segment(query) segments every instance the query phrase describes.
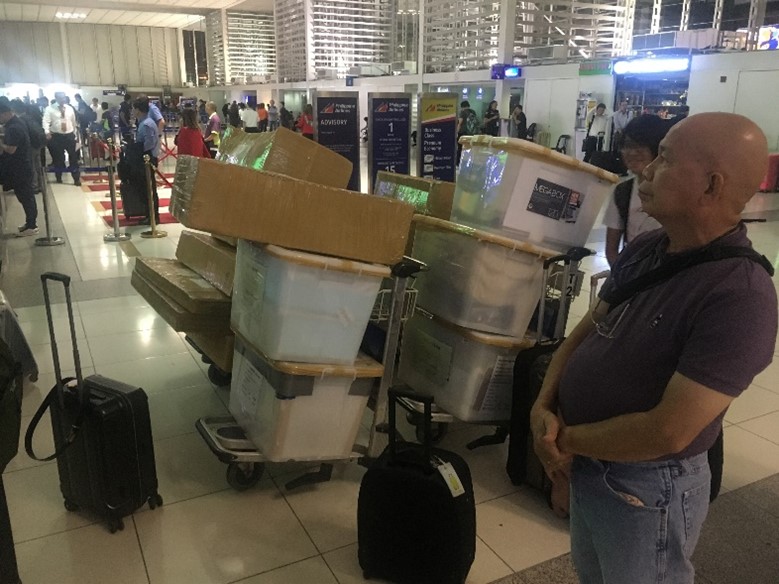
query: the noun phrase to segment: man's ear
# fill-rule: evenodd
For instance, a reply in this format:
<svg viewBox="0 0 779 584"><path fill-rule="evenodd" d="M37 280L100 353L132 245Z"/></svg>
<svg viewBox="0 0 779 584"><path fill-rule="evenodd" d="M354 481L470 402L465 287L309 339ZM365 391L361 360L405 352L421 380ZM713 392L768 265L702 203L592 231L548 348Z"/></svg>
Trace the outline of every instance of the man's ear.
<svg viewBox="0 0 779 584"><path fill-rule="evenodd" d="M725 185L725 177L720 173L716 172L708 173L707 182L707 187L705 191L705 194L713 199L719 198L723 194Z"/></svg>

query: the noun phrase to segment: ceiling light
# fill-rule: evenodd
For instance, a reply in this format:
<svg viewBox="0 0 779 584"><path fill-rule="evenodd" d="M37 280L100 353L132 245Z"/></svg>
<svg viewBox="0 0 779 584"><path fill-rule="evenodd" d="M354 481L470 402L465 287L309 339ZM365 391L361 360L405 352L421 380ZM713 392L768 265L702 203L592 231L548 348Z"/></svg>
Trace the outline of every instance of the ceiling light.
<svg viewBox="0 0 779 584"><path fill-rule="evenodd" d="M55 17L61 19L85 19L87 15L83 13L67 12L56 12Z"/></svg>

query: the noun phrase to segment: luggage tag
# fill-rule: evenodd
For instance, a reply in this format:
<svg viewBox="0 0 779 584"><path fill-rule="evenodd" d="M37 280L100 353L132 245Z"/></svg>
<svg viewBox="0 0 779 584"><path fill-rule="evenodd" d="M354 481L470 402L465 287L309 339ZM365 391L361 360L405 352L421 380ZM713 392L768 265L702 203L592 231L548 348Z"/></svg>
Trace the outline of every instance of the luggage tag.
<svg viewBox="0 0 779 584"><path fill-rule="evenodd" d="M442 476L454 499L455 498L465 494L465 489L452 464L448 462L443 462L439 457L434 457L437 463L437 469Z"/></svg>

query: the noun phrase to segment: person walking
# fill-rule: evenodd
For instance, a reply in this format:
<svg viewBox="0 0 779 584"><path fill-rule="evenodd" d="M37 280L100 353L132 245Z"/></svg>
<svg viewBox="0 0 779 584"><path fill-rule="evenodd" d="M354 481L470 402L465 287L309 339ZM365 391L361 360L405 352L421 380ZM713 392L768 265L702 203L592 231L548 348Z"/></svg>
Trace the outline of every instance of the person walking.
<svg viewBox="0 0 779 584"><path fill-rule="evenodd" d="M494 100L489 103L488 108L483 117L483 128L485 135L496 136L496 137L500 135L500 115L498 109L498 102Z"/></svg>
<svg viewBox="0 0 779 584"><path fill-rule="evenodd" d="M523 111L523 106L518 104L515 107L511 117L513 128L513 136L520 139L527 139L527 118Z"/></svg>
<svg viewBox="0 0 779 584"><path fill-rule="evenodd" d="M266 132L268 129L268 123L269 115L264 103L260 102L257 107L258 121L259 132Z"/></svg>
<svg viewBox="0 0 779 584"><path fill-rule="evenodd" d="M77 139L76 134L78 126L74 109L68 105L65 94L59 91L55 96L56 103L48 108L45 112L42 119L42 125L46 135L47 145L51 155L57 184L62 182L62 171L65 167L65 154L69 160L67 169L71 174L75 186L81 186L79 166L76 145Z"/></svg>
<svg viewBox="0 0 779 584"><path fill-rule="evenodd" d="M603 103L599 103L594 110L590 113L587 125L587 130L583 144L584 162L589 162L594 152L603 150L603 145L608 129L608 124L609 118L606 113L606 105Z"/></svg>
<svg viewBox="0 0 779 584"><path fill-rule="evenodd" d="M311 104L307 104L297 121L296 126L301 132L304 137L312 140L314 139L313 114L313 109Z"/></svg>
<svg viewBox="0 0 779 584"><path fill-rule="evenodd" d="M280 116L280 124L284 127L290 129L294 129L294 117L292 113L286 108L284 102L280 102L280 108L279 112Z"/></svg>
<svg viewBox="0 0 779 584"><path fill-rule="evenodd" d="M258 115L256 109L256 105L250 103L243 113L243 118L244 130L248 133L259 133L258 122Z"/></svg>
<svg viewBox="0 0 779 584"><path fill-rule="evenodd" d="M132 131L133 124L132 117L132 107L131 103L132 99L129 94L125 94L119 109L119 128L122 140L126 142L132 140L133 136Z"/></svg>
<svg viewBox="0 0 779 584"><path fill-rule="evenodd" d="M275 104L275 100L271 99L269 105L267 109L268 115L269 130L274 131L278 129L279 125L279 110Z"/></svg>
<svg viewBox="0 0 779 584"><path fill-rule="evenodd" d="M221 126L221 121L216 111L216 105L213 101L209 101L206 105L206 111L209 117L204 132L204 139L213 159L216 155L220 144Z"/></svg>
<svg viewBox="0 0 779 584"><path fill-rule="evenodd" d="M477 115L470 105L469 101L465 100L460 103L460 113L458 118L457 133L457 147L456 162L459 166L462 150L462 145L459 140L463 136L477 135L480 130L480 126Z"/></svg>
<svg viewBox="0 0 779 584"><path fill-rule="evenodd" d="M160 147L160 142L158 126L151 118L150 113L150 105L148 100L140 96L133 104L134 111L137 122L136 138L135 139L137 144L142 144L143 155L149 155L152 167L151 172L151 182L154 208L153 210L156 224L159 224L160 219L159 214L159 200L157 191L156 178L154 171L158 163L158 159ZM149 216L139 222L140 225L150 224L150 218L152 210L149 210Z"/></svg>
<svg viewBox="0 0 779 584"><path fill-rule="evenodd" d="M617 151L622 141L622 136L628 124L632 118L631 114L627 108L628 104L627 100L621 100L619 104L618 109L612 116L612 121L613 135L611 144L612 150Z"/></svg>
<svg viewBox="0 0 779 584"><path fill-rule="evenodd" d="M4 186L10 186L13 190L25 213L25 223L19 226L15 235L19 237L36 235L39 231L37 224L37 206L33 189L33 166L29 132L26 124L16 116L10 104L7 99L0 99L0 122L4 127L1 162L4 172Z"/></svg>

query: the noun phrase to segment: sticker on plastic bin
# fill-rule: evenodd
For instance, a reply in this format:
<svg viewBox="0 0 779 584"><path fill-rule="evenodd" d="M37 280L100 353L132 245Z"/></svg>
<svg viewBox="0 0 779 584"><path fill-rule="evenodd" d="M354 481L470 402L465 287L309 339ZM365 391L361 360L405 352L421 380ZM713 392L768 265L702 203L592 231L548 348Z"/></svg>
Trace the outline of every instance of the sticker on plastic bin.
<svg viewBox="0 0 779 584"><path fill-rule="evenodd" d="M439 465L437 469L445 480L446 484L454 498L465 494L465 488L451 463L447 462Z"/></svg>
<svg viewBox="0 0 779 584"><path fill-rule="evenodd" d="M479 397L474 405L476 409L483 413L489 412L498 413L504 412L509 414L511 406L511 396L513 380L513 370L516 358L512 356L499 356L496 360L489 381L482 390Z"/></svg>
<svg viewBox="0 0 779 584"><path fill-rule="evenodd" d="M575 223L584 200L584 194L564 186L553 183L538 177L535 184L527 207L527 211L568 223Z"/></svg>

